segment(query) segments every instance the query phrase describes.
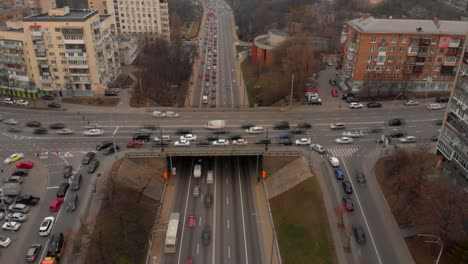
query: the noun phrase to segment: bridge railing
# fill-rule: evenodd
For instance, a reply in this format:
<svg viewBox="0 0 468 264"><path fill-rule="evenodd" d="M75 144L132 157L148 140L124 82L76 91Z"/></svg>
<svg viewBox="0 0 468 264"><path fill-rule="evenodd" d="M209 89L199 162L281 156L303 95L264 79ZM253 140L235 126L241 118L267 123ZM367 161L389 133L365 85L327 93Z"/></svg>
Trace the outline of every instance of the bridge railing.
<svg viewBox="0 0 468 264"><path fill-rule="evenodd" d="M255 156L259 155L270 156L299 156L303 154L302 152L296 149L289 149L270 147L266 149L262 147L253 148L229 147L200 147L194 148L172 147L166 147L163 149L155 149L151 151L144 151L128 152L124 154L128 158L143 158L154 157L177 156Z"/></svg>

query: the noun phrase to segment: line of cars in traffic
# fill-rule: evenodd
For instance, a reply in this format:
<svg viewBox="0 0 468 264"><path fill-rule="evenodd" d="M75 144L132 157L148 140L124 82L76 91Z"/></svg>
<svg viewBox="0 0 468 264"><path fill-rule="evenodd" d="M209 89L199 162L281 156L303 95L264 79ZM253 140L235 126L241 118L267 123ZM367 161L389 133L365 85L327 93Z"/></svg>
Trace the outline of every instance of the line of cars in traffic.
<svg viewBox="0 0 468 264"><path fill-rule="evenodd" d="M19 99L17 100L10 97L5 97L3 101L5 104L10 105L14 105L27 106L30 104L29 101L23 99ZM46 105L50 108L60 108L61 106L59 103L55 102L51 102ZM41 98L44 100L48 101L52 101L56 99L53 96L49 95L43 95Z"/></svg>
<svg viewBox="0 0 468 264"><path fill-rule="evenodd" d="M203 89L202 102L206 106L209 102L211 107L216 107L216 99L217 71L217 16L215 11L213 7L208 7L205 28L206 32L204 34L203 39L204 45L206 49L202 49L202 51L205 55L206 61L205 59L201 60L201 64L203 65L204 69L204 74L199 72L199 77L204 83L201 89Z"/></svg>
<svg viewBox="0 0 468 264"><path fill-rule="evenodd" d="M74 134L74 131L66 126L65 124L61 123L51 123L48 127L44 127L42 123L38 121L29 121L25 123L26 127L30 128L32 133L37 135L41 135L48 134L50 130L54 130L55 134L62 135L69 135ZM104 130L102 129L102 125L99 123L90 123L84 126L85 130L81 134L88 136L100 136L104 134ZM7 130L9 132L15 133L19 133L24 130L19 126L20 122L13 118L6 119L4 120L0 115L0 121L8 125Z"/></svg>

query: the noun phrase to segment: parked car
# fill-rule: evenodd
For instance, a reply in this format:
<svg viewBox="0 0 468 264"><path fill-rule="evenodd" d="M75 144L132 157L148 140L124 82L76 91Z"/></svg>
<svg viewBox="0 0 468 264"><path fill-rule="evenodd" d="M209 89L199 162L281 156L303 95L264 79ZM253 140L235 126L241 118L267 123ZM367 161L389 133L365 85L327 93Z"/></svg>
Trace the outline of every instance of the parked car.
<svg viewBox="0 0 468 264"><path fill-rule="evenodd" d="M96 128L92 128L94 129L89 129L84 131L83 134L87 136L99 136L104 134L104 130L102 129Z"/></svg>
<svg viewBox="0 0 468 264"><path fill-rule="evenodd" d="M12 174L12 176L19 176L24 177L28 176L28 170L15 170Z"/></svg>
<svg viewBox="0 0 468 264"><path fill-rule="evenodd" d="M42 236L48 236L50 233L54 224L55 220L56 219L52 216L49 216L44 218L40 225L39 231L39 235ZM63 200L62 198L58 198L58 199L62 199Z"/></svg>
<svg viewBox="0 0 468 264"><path fill-rule="evenodd" d="M66 182L60 184L57 190L56 196L59 197L64 197L66 194L70 186L70 184Z"/></svg>
<svg viewBox="0 0 468 264"><path fill-rule="evenodd" d="M439 103L435 103L433 104L429 104L427 107L427 109L432 110L439 110L445 108L445 105Z"/></svg>
<svg viewBox="0 0 468 264"><path fill-rule="evenodd" d="M41 253L42 245L40 244L34 244L27 250L26 257L26 262L35 262L40 257L39 254Z"/></svg>
<svg viewBox="0 0 468 264"><path fill-rule="evenodd" d="M10 213L6 216L5 221L21 222L25 222L27 219L27 215L22 213Z"/></svg>
<svg viewBox="0 0 468 264"><path fill-rule="evenodd" d="M16 125L20 123L15 119L11 118L9 119L7 119L3 121L5 124L12 125Z"/></svg>
<svg viewBox="0 0 468 264"><path fill-rule="evenodd" d="M406 100L404 103L405 106L415 106L419 105L419 102L412 100Z"/></svg>
<svg viewBox="0 0 468 264"><path fill-rule="evenodd" d="M447 96L438 96L440 97L436 97L435 100L436 103L445 103L449 102L449 97Z"/></svg>
<svg viewBox="0 0 468 264"><path fill-rule="evenodd" d="M349 104L350 103L359 103L359 100L357 98L348 96L345 101L345 102Z"/></svg>
<svg viewBox="0 0 468 264"><path fill-rule="evenodd" d="M15 231L18 231L21 225L21 223L10 221L5 222L2 226L2 228L5 230Z"/></svg>
<svg viewBox="0 0 468 264"><path fill-rule="evenodd" d="M326 151L324 147L318 144L311 144L310 147L315 151L321 154L324 154Z"/></svg>
<svg viewBox="0 0 468 264"><path fill-rule="evenodd" d="M345 193L350 194L351 194L353 190L352 189L352 185L350 181L346 180L345 180L342 182L342 186Z"/></svg>
<svg viewBox="0 0 468 264"><path fill-rule="evenodd" d="M40 127L41 125L41 123L37 121L30 121L26 123L26 126L31 127Z"/></svg>
<svg viewBox="0 0 468 264"><path fill-rule="evenodd" d="M33 132L34 134L41 135L49 133L48 132L48 130L49 129L40 127L33 130Z"/></svg>
<svg viewBox="0 0 468 264"><path fill-rule="evenodd" d="M339 144L349 144L353 142L353 139L349 137L344 136L340 138L338 138L334 141Z"/></svg>
<svg viewBox="0 0 468 264"><path fill-rule="evenodd" d="M109 155L114 154L114 153L119 151L120 149L120 147L118 146L112 146L114 147L107 148L104 152L103 154L105 155Z"/></svg>
<svg viewBox="0 0 468 264"><path fill-rule="evenodd" d="M23 169L32 169L34 166L34 162L30 161L22 161L16 164L16 168Z"/></svg>
<svg viewBox="0 0 468 264"><path fill-rule="evenodd" d="M72 191L76 191L80 189L81 181L82 177L81 173L78 173L73 176L71 181L70 188Z"/></svg>
<svg viewBox="0 0 468 264"><path fill-rule="evenodd" d="M88 165L88 173L94 173L97 169L99 166L100 162L97 160L95 159L91 161Z"/></svg>
<svg viewBox="0 0 468 264"><path fill-rule="evenodd" d="M341 180L345 179L344 178L344 173L342 169L340 168L336 168L334 171L336 178L336 179Z"/></svg>
<svg viewBox="0 0 468 264"><path fill-rule="evenodd" d="M96 150L99 151L107 148L112 146L113 144L113 142L111 141L103 141L96 146Z"/></svg>
<svg viewBox="0 0 468 264"><path fill-rule="evenodd" d="M68 198L66 206L66 211L69 212L74 212L76 209L78 202L78 193L74 192L76 193L72 193Z"/></svg>
<svg viewBox="0 0 468 264"><path fill-rule="evenodd" d="M50 127L48 128L53 129L61 129L65 128L65 124L61 123L54 123L48 126Z"/></svg>
<svg viewBox="0 0 468 264"><path fill-rule="evenodd" d="M20 176L10 176L2 181L5 183L19 183L19 184L23 183L23 178Z"/></svg>
<svg viewBox="0 0 468 264"><path fill-rule="evenodd" d="M8 247L11 242L11 239L8 237L1 235L0 236L0 247L6 248L7 247Z"/></svg>
<svg viewBox="0 0 468 264"><path fill-rule="evenodd" d="M204 139L202 140L201 140L196 144L199 145L201 146L202 145L211 145L211 141Z"/></svg>
<svg viewBox="0 0 468 264"><path fill-rule="evenodd" d="M388 125L391 126L400 126L404 124L404 120L400 118L392 118L394 119L390 119L388 122Z"/></svg>
<svg viewBox="0 0 468 264"><path fill-rule="evenodd" d="M202 242L204 246L205 244L205 246L209 244L211 239L211 232L209 226L205 226L203 229L202 234Z"/></svg>
<svg viewBox="0 0 468 264"><path fill-rule="evenodd" d="M64 201L64 198L57 198L53 200L49 206L49 211L51 212L55 212L59 211Z"/></svg>
<svg viewBox="0 0 468 264"><path fill-rule="evenodd" d="M336 86L337 85L337 81L335 80L330 79L329 82L332 86Z"/></svg>
<svg viewBox="0 0 468 264"><path fill-rule="evenodd" d="M17 133L21 132L23 130L21 129L20 128L13 125L14 126L9 126L7 129L8 132Z"/></svg>
<svg viewBox="0 0 468 264"><path fill-rule="evenodd" d="M401 138L405 136L406 134L406 133L400 130L395 129L391 131L385 136L392 138Z"/></svg>
<svg viewBox="0 0 468 264"><path fill-rule="evenodd" d="M338 90L335 88L334 87L331 91L331 95L334 97L338 97L339 95Z"/></svg>
<svg viewBox="0 0 468 264"><path fill-rule="evenodd" d="M180 136L180 140L183 141L193 141L197 140L197 136L193 134L187 134Z"/></svg>
<svg viewBox="0 0 468 264"><path fill-rule="evenodd" d="M329 157L329 161L332 167L339 167L340 165L339 159L336 157Z"/></svg>
<svg viewBox="0 0 468 264"><path fill-rule="evenodd" d="M364 244L366 241L366 239L363 227L360 225L356 225L352 227L353 233L356 240L359 244Z"/></svg>
<svg viewBox="0 0 468 264"><path fill-rule="evenodd" d="M405 136L399 139L400 144L401 143L412 143L416 142L416 137L412 136Z"/></svg>
<svg viewBox="0 0 468 264"><path fill-rule="evenodd" d="M299 139L295 141L295 145L310 145L311 143L311 139L309 138L303 138Z"/></svg>
<svg viewBox="0 0 468 264"><path fill-rule="evenodd" d="M12 212L17 212L25 214L29 212L29 207L27 205L18 203L12 203L8 208L9 211Z"/></svg>
<svg viewBox="0 0 468 264"><path fill-rule="evenodd" d="M51 108L59 108L62 106L58 103L52 102L48 104L48 107Z"/></svg>
<svg viewBox="0 0 468 264"><path fill-rule="evenodd" d="M212 142L212 145L215 146L225 146L229 145L229 141L225 139L219 139L217 140Z"/></svg>
<svg viewBox="0 0 468 264"><path fill-rule="evenodd" d="M244 139L240 138L242 139L233 140L233 145L247 145L248 143L249 142L245 139Z"/></svg>
<svg viewBox="0 0 468 264"><path fill-rule="evenodd" d="M363 105L360 103L354 102L350 102L352 103L349 103L348 107L351 109L358 109L363 108Z"/></svg>
<svg viewBox="0 0 468 264"><path fill-rule="evenodd" d="M66 165L63 170L63 176L64 178L68 178L72 176L73 174L73 169L72 165Z"/></svg>
<svg viewBox="0 0 468 264"><path fill-rule="evenodd" d="M367 108L381 108L382 106L382 104L377 102L370 102L366 104Z"/></svg>
<svg viewBox="0 0 468 264"><path fill-rule="evenodd" d="M24 158L24 154L22 153L15 153L11 155L4 160L4 164L9 164L17 161L23 158Z"/></svg>
<svg viewBox="0 0 468 264"><path fill-rule="evenodd" d="M190 146L190 141L184 140L178 140L180 141L176 141L174 144L174 146L185 147Z"/></svg>
<svg viewBox="0 0 468 264"><path fill-rule="evenodd" d="M22 196L17 196L15 200L15 203L23 204L29 206L33 206L37 205L40 200L40 197L36 197L31 195L20 195Z"/></svg>
<svg viewBox="0 0 468 264"><path fill-rule="evenodd" d="M343 203L343 207L348 211L353 211L354 209L353 202L351 198L347 197L343 197L342 199Z"/></svg>
<svg viewBox="0 0 468 264"><path fill-rule="evenodd" d="M82 165L88 165L91 161L92 160L95 158L96 154L93 152L89 152L83 157L82 161Z"/></svg>

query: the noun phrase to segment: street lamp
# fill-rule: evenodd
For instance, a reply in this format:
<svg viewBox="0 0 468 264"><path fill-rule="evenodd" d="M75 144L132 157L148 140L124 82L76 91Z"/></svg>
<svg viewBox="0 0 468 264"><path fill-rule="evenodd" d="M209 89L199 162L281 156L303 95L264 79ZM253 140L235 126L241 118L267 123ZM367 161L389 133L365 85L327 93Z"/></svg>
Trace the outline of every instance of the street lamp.
<svg viewBox="0 0 468 264"><path fill-rule="evenodd" d="M405 93L401 92L392 100L392 103L389 111L389 113L386 120L383 121L386 123L386 127L388 130L389 126L389 123L388 123L392 115L393 109L394 104L397 99ZM381 139L385 141L383 142L382 143L382 148L380 153L380 157L382 156L382 152L385 145L386 138L383 130L381 135ZM377 142L379 142L378 140Z"/></svg>
<svg viewBox="0 0 468 264"><path fill-rule="evenodd" d="M429 237L437 239L436 241L430 240L423 241L426 243L433 243L437 244L441 246L438 256L435 263L438 264L443 250L443 244L442 240L438 237L433 235L427 234L417 234L418 237Z"/></svg>

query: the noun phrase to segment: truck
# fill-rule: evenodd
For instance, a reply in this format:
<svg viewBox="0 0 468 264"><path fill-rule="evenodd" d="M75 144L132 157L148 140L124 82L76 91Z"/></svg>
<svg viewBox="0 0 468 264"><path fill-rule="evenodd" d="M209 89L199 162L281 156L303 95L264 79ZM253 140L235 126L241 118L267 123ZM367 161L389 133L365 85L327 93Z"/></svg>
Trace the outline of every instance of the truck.
<svg viewBox="0 0 468 264"><path fill-rule="evenodd" d="M207 173L207 184L213 184L214 182L214 175L212 170L208 170Z"/></svg>
<svg viewBox="0 0 468 264"><path fill-rule="evenodd" d="M221 129L225 128L225 120L210 120L205 124L205 128L210 129Z"/></svg>
<svg viewBox="0 0 468 264"><path fill-rule="evenodd" d="M0 192L1 192L6 196L16 196L20 194L21 192L21 185L18 183L6 183L0 188Z"/></svg>
<svg viewBox="0 0 468 264"><path fill-rule="evenodd" d="M200 178L201 176L201 172L202 168L200 164L196 164L194 167L193 174L194 178Z"/></svg>

